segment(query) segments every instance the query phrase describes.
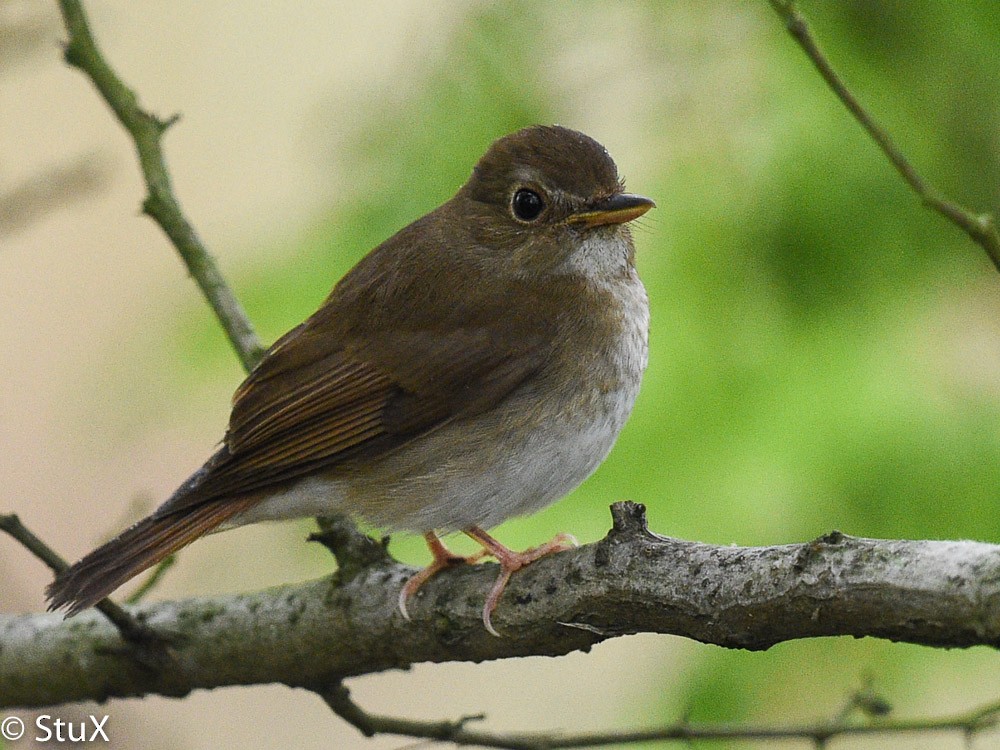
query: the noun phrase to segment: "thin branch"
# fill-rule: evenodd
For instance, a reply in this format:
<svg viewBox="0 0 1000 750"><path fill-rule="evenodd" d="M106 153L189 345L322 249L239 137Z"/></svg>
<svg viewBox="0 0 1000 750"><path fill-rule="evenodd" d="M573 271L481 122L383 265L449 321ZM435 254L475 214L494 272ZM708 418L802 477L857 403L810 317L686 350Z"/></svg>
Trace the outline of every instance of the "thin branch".
<svg viewBox="0 0 1000 750"><path fill-rule="evenodd" d="M57 574L68 568L68 563L57 553L22 523L17 514L0 514L0 530L5 532L21 544ZM117 629L124 639L134 644L147 644L159 640L152 630L134 618L117 604L106 598L95 606Z"/></svg>
<svg viewBox="0 0 1000 750"><path fill-rule="evenodd" d="M64 559L60 556L24 525L16 514L0 514L0 530L5 532L21 544L57 574L69 566Z"/></svg>
<svg viewBox="0 0 1000 750"><path fill-rule="evenodd" d="M316 691L331 709L367 737L385 734L450 743L454 745L493 748L504 750L547 750L615 746L654 741L690 743L700 741L739 740L754 742L785 740L805 740L820 746L837 737L891 735L936 732L958 732L969 738L1000 724L1000 700L970 711L928 719L902 720L880 720L862 724L849 722L845 716L831 722L782 727L756 727L735 725L699 726L683 721L665 727L643 730L571 734L558 732L496 733L468 728L469 722L484 719L481 715L462 718L456 721L432 721L414 720L369 713L352 701L348 689L338 682L333 687Z"/></svg>
<svg viewBox="0 0 1000 750"><path fill-rule="evenodd" d="M126 604L134 605L142 601L145 596L159 583L165 573L175 564L177 559L176 554L171 554L158 563L143 583L130 595L125 600Z"/></svg>
<svg viewBox="0 0 1000 750"><path fill-rule="evenodd" d="M68 64L81 70L89 77L121 123L134 140L148 192L142 210L157 222L175 246L214 312L246 370L250 370L260 359L264 350L246 314L192 226L184 216L172 189L161 146L161 139L166 130L177 120L176 116L163 120L140 108L137 96L116 74L103 57L90 30L84 9L78 0L60 0L59 4L69 39L65 49L65 58Z"/></svg>
<svg viewBox="0 0 1000 750"><path fill-rule="evenodd" d="M389 734L448 742L459 745L478 745L486 747L516 747L508 745L491 744L489 740L499 736L486 733L470 732L464 728L469 722L485 720L485 715L481 714L462 717L457 720L430 721L410 720L369 713L351 699L349 689L339 682L331 687L316 692L337 715L357 729L366 737L373 737L379 734Z"/></svg>
<svg viewBox="0 0 1000 750"><path fill-rule="evenodd" d="M788 31L816 67L823 79L875 142L900 174L926 205L940 214L967 233L973 240L983 248L995 267L1000 271L1000 238L993 215L987 213L977 214L950 200L928 182L918 173L887 132L861 104L856 96L852 93L821 50L806 20L798 10L794 0L769 0L772 7L784 21Z"/></svg>

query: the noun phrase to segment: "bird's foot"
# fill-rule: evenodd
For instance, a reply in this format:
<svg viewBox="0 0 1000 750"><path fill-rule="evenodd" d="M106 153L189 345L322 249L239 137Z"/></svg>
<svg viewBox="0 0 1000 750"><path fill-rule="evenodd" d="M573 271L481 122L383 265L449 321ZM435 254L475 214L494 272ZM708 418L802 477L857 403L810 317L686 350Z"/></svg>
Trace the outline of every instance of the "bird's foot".
<svg viewBox="0 0 1000 750"><path fill-rule="evenodd" d="M487 556L494 557L500 564L501 572L491 588L483 607L482 620L487 631L494 636L500 637L490 619L513 573L543 557L578 546L577 540L571 534L559 534L547 543L519 552L510 549L478 527L471 527L464 532L484 547L480 553L466 557L454 554L444 545L434 532L428 532L424 535L433 558L430 564L410 578L399 592L398 608L405 619L410 619L407 607L408 600L431 578L442 570L456 565L476 562Z"/></svg>
<svg viewBox="0 0 1000 750"><path fill-rule="evenodd" d="M482 620L487 631L495 636L500 637L491 621L491 615L496 608L512 574L531 563L545 556L579 546L577 540L570 534L560 534L545 544L520 552L509 549L494 538L478 527L472 527L464 532L484 547L484 553L495 558L500 563L501 571L486 599L482 613Z"/></svg>
<svg viewBox="0 0 1000 750"><path fill-rule="evenodd" d="M401 589L398 600L398 608L405 619L410 620L406 602L431 578L439 572L445 569L456 565L476 562L489 553L485 550L471 556L466 557L458 555L450 551L437 536L434 532L426 532L424 536L433 557L432 562L426 567L411 577Z"/></svg>

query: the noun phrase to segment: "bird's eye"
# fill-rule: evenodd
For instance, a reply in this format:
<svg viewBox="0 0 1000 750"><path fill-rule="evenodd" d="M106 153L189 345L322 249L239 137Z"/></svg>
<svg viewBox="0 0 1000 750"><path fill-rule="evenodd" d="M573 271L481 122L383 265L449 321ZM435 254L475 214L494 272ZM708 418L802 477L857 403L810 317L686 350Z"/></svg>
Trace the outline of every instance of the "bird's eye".
<svg viewBox="0 0 1000 750"><path fill-rule="evenodd" d="M512 198L511 205L514 216L519 220L528 222L533 221L540 215L544 208L544 203L540 195L535 191L528 189L519 189L514 194Z"/></svg>

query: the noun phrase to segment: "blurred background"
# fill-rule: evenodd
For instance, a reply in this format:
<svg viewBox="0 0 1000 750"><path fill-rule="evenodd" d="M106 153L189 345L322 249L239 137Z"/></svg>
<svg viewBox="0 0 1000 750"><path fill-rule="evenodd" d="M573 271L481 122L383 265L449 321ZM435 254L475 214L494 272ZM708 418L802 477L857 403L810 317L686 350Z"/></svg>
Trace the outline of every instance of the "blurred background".
<svg viewBox="0 0 1000 750"><path fill-rule="evenodd" d="M94 0L87 4L96 35L110 61L158 115L183 114L164 142L177 195L268 342L311 313L340 276L374 245L452 195L491 140L527 124L555 122L585 131L607 146L631 188L659 204L637 228L638 261L652 304L651 362L634 416L605 465L575 493L546 511L495 531L511 547L534 545L564 530L589 543L607 532L609 502L626 498L646 503L655 532L713 543L752 545L802 542L834 529L871 537L1000 540L1000 279L981 250L917 200L828 90L765 2L319 2ZM230 394L243 377L237 361L166 239L138 210L143 192L131 145L84 77L60 63L61 29L54 3L0 0L0 512L13 511L68 558L74 559L159 503L207 457L224 432ZM847 638L785 643L764 653L734 652L670 637L636 636L605 643L587 654L476 665L427 665L350 681L355 697L369 710L427 719L486 712L488 728L581 730L646 726L676 721L794 723L832 718L853 691L870 683L904 717L971 709L1000 696L995 652L938 650ZM928 179L964 206L996 211L1000 169L1000 18L994 1L853 2L802 4L832 61ZM399 748L400 738L364 740L308 693L264 686L106 704L113 746L152 748ZM154 598L245 590L327 574L333 561L303 539L313 526L307 521L234 531L186 549ZM0 612L40 611L47 570L11 540L0 537ZM837 740L835 748L988 748L1000 741L996 732L966 744L959 735ZM428 559L419 540L399 538L392 550L415 565Z"/></svg>

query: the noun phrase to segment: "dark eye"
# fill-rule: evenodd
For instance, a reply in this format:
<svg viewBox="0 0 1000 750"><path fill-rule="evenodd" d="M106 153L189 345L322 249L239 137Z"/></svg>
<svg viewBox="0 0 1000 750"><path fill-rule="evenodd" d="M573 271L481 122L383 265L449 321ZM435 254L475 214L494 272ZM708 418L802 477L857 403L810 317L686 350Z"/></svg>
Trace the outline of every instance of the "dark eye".
<svg viewBox="0 0 1000 750"><path fill-rule="evenodd" d="M542 199L537 192L527 189L519 189L514 193L511 204L513 213L515 217L520 220L529 222L535 220L540 214L544 208L544 204Z"/></svg>

